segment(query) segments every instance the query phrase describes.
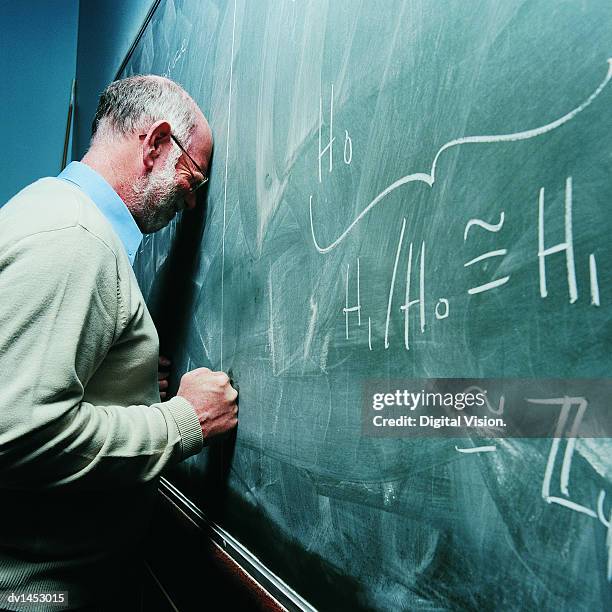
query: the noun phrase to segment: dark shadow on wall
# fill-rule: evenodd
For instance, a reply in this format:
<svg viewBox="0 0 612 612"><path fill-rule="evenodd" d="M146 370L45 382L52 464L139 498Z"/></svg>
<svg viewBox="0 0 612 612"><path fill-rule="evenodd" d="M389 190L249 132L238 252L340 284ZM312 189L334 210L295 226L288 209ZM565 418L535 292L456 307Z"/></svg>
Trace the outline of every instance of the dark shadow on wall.
<svg viewBox="0 0 612 612"><path fill-rule="evenodd" d="M198 195L197 207L193 210L183 212L177 224L175 236L170 246L166 260L157 272L148 303L149 308L158 332L160 344L160 354L173 360L186 340L190 315L195 305L196 297L192 280L196 274L200 250L205 227L208 206L207 187L204 187ZM178 372L173 362L170 378L169 396L175 395L183 372Z"/></svg>
<svg viewBox="0 0 612 612"><path fill-rule="evenodd" d="M230 527L232 535L243 535L246 530L252 538L240 540L252 551L257 550L260 561L274 571L311 604L322 610L354 611L371 609L364 605L365 598L362 585L315 553L306 550L285 534L273 528L264 508L254 508L230 493L227 498L224 512L219 506L216 489L201 483L200 488L206 491L206 516L223 526L225 522L223 514L227 514L229 504L234 515L243 517L242 534ZM150 533L155 535L148 540L146 558L179 610L187 612L206 608L206 593L218 593L225 601L224 609L231 609L234 602L239 610L270 610L253 601L254 588L242 590L227 571L220 571L211 554L211 535L177 513L168 511L167 504L159 502L155 507L155 514ZM211 505L217 508L211 511Z"/></svg>
<svg viewBox="0 0 612 612"><path fill-rule="evenodd" d="M172 360L186 344L189 320L196 305L196 286L192 279L196 276L208 211L208 185L198 192L197 206L193 211L184 211L177 225L176 234L170 246L165 262L156 275L148 305L158 332L160 343L160 354L168 357ZM212 440L207 446L208 459L205 480L214 486L217 503L223 508L229 492L228 481L238 433L234 430L221 438ZM174 365L171 370L168 398L176 394L182 373ZM208 170L212 172L212 157ZM207 364L194 364L199 367Z"/></svg>

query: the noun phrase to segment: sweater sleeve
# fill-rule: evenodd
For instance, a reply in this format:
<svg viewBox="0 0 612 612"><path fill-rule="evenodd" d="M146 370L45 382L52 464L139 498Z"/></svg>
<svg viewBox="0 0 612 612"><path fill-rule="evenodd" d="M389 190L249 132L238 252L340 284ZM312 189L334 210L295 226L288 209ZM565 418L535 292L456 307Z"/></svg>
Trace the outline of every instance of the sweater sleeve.
<svg viewBox="0 0 612 612"><path fill-rule="evenodd" d="M191 403L180 397L151 405L97 406L83 401L85 386L117 338L120 313L115 255L102 241L79 225L31 235L18 241L0 255L0 367L4 380L0 418L0 487L25 489L54 487L70 483L88 489L108 489L144 483L159 475L163 468L199 451L202 447L201 427Z"/></svg>

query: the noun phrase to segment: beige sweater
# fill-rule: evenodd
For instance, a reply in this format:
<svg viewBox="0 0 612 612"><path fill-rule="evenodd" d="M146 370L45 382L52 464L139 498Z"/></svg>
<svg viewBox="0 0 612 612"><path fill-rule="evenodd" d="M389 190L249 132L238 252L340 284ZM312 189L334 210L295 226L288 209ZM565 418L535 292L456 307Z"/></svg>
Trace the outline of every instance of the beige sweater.
<svg viewBox="0 0 612 612"><path fill-rule="evenodd" d="M199 451L203 444L201 427L191 403L179 397L160 403L157 381L158 336L121 242L93 202L74 185L49 177L24 189L0 210L0 371L2 378L0 414L0 590L39 592L69 590L70 608L88 603L107 591L125 571L131 547L135 547L146 525L157 476L163 468Z"/></svg>

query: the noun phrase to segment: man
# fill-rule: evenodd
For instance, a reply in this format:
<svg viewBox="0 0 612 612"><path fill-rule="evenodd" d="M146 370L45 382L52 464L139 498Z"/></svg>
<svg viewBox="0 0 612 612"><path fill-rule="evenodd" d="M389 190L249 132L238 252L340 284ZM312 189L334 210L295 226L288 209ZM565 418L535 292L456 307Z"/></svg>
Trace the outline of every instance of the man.
<svg viewBox="0 0 612 612"><path fill-rule="evenodd" d="M122 609L114 592L124 590L137 563L137 545L145 530L158 475L166 467L200 451L206 440L236 427L236 393L225 374L201 368L183 375L176 397L161 403L157 379L158 337L130 266L143 234L163 228L180 210L196 206L195 189L204 182L212 146L211 131L202 113L186 92L172 81L154 76L138 76L113 83L102 94L96 115L91 146L81 163L72 163L56 178L40 179L17 194L0 211L0 367L4 382L0 424L0 483L3 515L0 524L0 590L17 594L68 591L69 609ZM63 609L47 604L26 608L30 610ZM19 603L4 601L0 605L19 611Z"/></svg>

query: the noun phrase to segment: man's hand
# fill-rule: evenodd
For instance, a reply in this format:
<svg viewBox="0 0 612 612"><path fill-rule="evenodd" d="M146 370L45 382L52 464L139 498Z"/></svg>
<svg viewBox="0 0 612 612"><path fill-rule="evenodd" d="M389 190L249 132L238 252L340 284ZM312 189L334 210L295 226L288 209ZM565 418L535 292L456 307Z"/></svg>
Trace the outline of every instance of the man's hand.
<svg viewBox="0 0 612 612"><path fill-rule="evenodd" d="M205 368L199 368L182 375L177 395L183 397L192 404L200 421L205 441L212 437L226 432L236 427L238 410L236 402L238 394L231 384L228 375L223 372L215 372Z"/></svg>
<svg viewBox="0 0 612 612"><path fill-rule="evenodd" d="M166 357L160 355L158 359L158 380L160 396L161 400L166 399L167 395L167 389L169 384L168 380L170 372L169 367L170 369L171 361Z"/></svg>

